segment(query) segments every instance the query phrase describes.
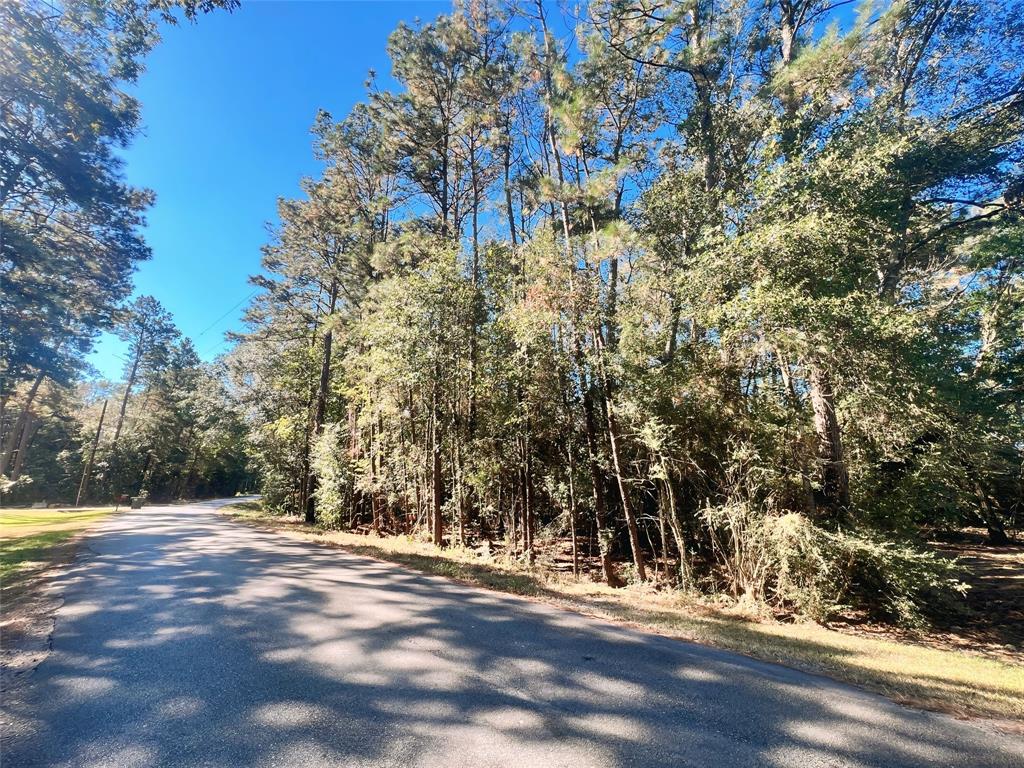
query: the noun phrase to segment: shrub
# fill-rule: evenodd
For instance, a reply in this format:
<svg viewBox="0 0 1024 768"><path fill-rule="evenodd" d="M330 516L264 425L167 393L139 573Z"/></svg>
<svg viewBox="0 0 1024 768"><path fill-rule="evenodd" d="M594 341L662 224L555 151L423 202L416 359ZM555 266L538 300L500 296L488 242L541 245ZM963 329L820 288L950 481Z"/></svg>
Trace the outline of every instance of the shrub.
<svg viewBox="0 0 1024 768"><path fill-rule="evenodd" d="M704 508L703 515L711 534L712 545L721 580L726 588L736 599L766 604L777 610L793 611L823 621L840 607L841 590L836 575L837 566L828 546L828 534L799 513L766 513L745 501L735 501L726 505Z"/></svg>
<svg viewBox="0 0 1024 768"><path fill-rule="evenodd" d="M829 545L829 534L815 525L802 514L790 512L784 514L767 516L764 524L765 546L769 550L774 567L771 574L771 601L775 606L790 609L819 621L825 620L841 609L843 593L838 575L841 567Z"/></svg>
<svg viewBox="0 0 1024 768"><path fill-rule="evenodd" d="M702 510L709 530L719 583L738 600L759 602L774 609L794 612L822 622L848 607L855 607L874 617L882 618L906 626L926 625L929 614L949 609L967 588L958 579L959 569L955 562L905 542L889 541L872 532L831 532L818 527L804 515L793 512L767 512L744 500Z"/></svg>
<svg viewBox="0 0 1024 768"><path fill-rule="evenodd" d="M959 600L969 587L960 580L961 570L956 562L906 542L887 541L872 533L830 534L834 559L843 564L844 590L852 604L872 615L906 626L919 627L927 624L930 616L959 608Z"/></svg>

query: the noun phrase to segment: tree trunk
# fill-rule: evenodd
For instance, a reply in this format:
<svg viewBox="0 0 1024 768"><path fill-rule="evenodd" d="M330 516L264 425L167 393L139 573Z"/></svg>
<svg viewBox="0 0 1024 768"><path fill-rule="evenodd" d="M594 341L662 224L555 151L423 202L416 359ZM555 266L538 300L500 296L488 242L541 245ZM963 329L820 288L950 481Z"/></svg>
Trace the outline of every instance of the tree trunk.
<svg viewBox="0 0 1024 768"><path fill-rule="evenodd" d="M680 303L673 297L671 306L669 326L669 332L665 344L663 355L663 360L666 365L670 364L674 361L677 350L681 310Z"/></svg>
<svg viewBox="0 0 1024 768"><path fill-rule="evenodd" d="M45 377L45 373L40 370L26 396L25 401L4 446L3 452L0 456L0 475L5 474L9 466L14 453L22 435L25 430L28 417L31 406Z"/></svg>
<svg viewBox="0 0 1024 768"><path fill-rule="evenodd" d="M568 480L569 502L569 516L573 574L575 578L579 578L579 561L577 527L577 505L574 481L575 468L573 458L573 452L570 445L568 452L569 456L569 473Z"/></svg>
<svg viewBox="0 0 1024 768"><path fill-rule="evenodd" d="M448 152L449 142L449 136L446 131L444 138L442 149L442 156L441 169L442 181L441 198L440 202L442 210L442 214L441 235L442 239L447 239L449 232L449 156Z"/></svg>
<svg viewBox="0 0 1024 768"><path fill-rule="evenodd" d="M322 363L315 405L312 433L316 438L322 434L328 392L330 381L330 369L332 352L333 334L332 328L328 327L324 334ZM315 492L317 479L314 471L310 468L306 487L305 502L305 521L312 525L316 520L316 509ZM334 312L338 291L338 283L335 278L331 283L328 317Z"/></svg>
<svg viewBox="0 0 1024 768"><path fill-rule="evenodd" d="M639 537L639 529L621 464L620 455L618 427L613 413L613 403L607 402L607 413L610 448L613 466L627 527L634 562L639 580L645 582L647 578L643 552Z"/></svg>
<svg viewBox="0 0 1024 768"><path fill-rule="evenodd" d="M666 477L663 482L666 494L669 502L668 521L678 552L679 587L686 589L690 584L689 561L686 549L686 543L678 515L674 489L670 478Z"/></svg>
<svg viewBox="0 0 1024 768"><path fill-rule="evenodd" d="M587 388L583 393L584 422L588 455L588 465L593 493L600 562L606 583L610 586L620 586L621 582L615 573L611 557L611 545L613 534L608 528L604 476L598 458L599 454L595 413L591 388ZM582 353L577 337L575 351L577 366L582 380Z"/></svg>
<svg viewBox="0 0 1024 768"><path fill-rule="evenodd" d="M432 504L431 509L432 535L434 545L438 547L443 546L443 515L444 493L440 431L440 408L436 379L432 389L432 419L430 436L431 440L431 459L430 463L431 495Z"/></svg>
<svg viewBox="0 0 1024 768"><path fill-rule="evenodd" d="M607 424L612 467L616 479L625 518L634 562L639 580L646 581L646 570L636 517L626 482L620 454L620 436L610 390L610 385L603 359L603 342L598 328L594 328L593 332L597 349L598 368L604 393Z"/></svg>
<svg viewBox="0 0 1024 768"><path fill-rule="evenodd" d="M534 539L535 517L532 476L532 465L530 459L530 448L528 434L529 425L527 423L527 434L522 436L523 458L523 491L524 515L523 519L524 531L524 545L528 563L533 564L535 560Z"/></svg>
<svg viewBox="0 0 1024 768"><path fill-rule="evenodd" d="M126 384L126 388L121 402L118 419L113 438L113 443L116 445L122 430L125 417L127 404L130 394L135 382L141 358L144 351L144 339L145 335L143 331L140 336L135 357Z"/></svg>
<svg viewBox="0 0 1024 768"><path fill-rule="evenodd" d="M477 373L479 352L480 298L479 208L480 204L480 191L474 151L471 167L472 188L473 192L471 224L472 234L472 281L473 287L470 330L469 391L469 402L467 430L470 441L475 436L477 417Z"/></svg>
<svg viewBox="0 0 1024 768"><path fill-rule="evenodd" d="M818 486L815 490L815 505L834 524L842 523L848 517L850 501L848 474L843 452L841 428L836 414L835 397L831 377L827 371L816 363L811 363L809 375L809 395L814 415L814 425L817 438L817 472Z"/></svg>
<svg viewBox="0 0 1024 768"><path fill-rule="evenodd" d="M504 187L506 214L508 221L510 236L510 240L514 250L517 246L517 237L512 192L510 180L511 156L511 127L506 122L506 140L504 143Z"/></svg>
<svg viewBox="0 0 1024 768"><path fill-rule="evenodd" d="M75 507L79 506L87 490L89 479L94 461L97 448L102 429L108 402L109 401L105 400L102 407L101 414L96 432L93 439L88 459L84 468L82 477L76 498Z"/></svg>
<svg viewBox="0 0 1024 768"><path fill-rule="evenodd" d="M25 457L33 436L40 426L39 421L33 413L29 410L26 421L17 450L10 478L12 481L16 481L20 477L24 462Z"/></svg>
<svg viewBox="0 0 1024 768"><path fill-rule="evenodd" d="M1005 527L993 507L988 496L979 480L975 480L975 491L979 505L979 512L985 524L990 544L1000 546L1009 544L1010 540L1005 531Z"/></svg>

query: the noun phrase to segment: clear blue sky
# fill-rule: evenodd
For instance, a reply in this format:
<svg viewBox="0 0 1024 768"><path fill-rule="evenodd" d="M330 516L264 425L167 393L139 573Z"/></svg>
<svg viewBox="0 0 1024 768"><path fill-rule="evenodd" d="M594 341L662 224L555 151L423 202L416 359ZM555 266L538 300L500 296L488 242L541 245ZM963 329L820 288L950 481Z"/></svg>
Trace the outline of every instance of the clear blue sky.
<svg viewBox="0 0 1024 768"><path fill-rule="evenodd" d="M252 291L246 278L259 270L260 246L267 241L266 223L274 220L277 197L298 195L300 177L319 173L312 153L309 129L320 106L341 118L363 95L368 70L375 69L386 84L389 67L385 51L387 37L400 20L430 19L451 9L451 2L423 0L419 2L297 2L246 0L233 14L213 13L192 24L164 29L163 41L147 59L147 70L133 91L142 102L144 131L125 154L127 182L155 190L158 199L149 213L145 234L154 256L135 273L136 294L153 294L174 314L177 325L207 361L226 348L223 331L237 328L244 303L210 328L213 323ZM121 377L124 347L118 339L104 335L89 360L107 378Z"/></svg>

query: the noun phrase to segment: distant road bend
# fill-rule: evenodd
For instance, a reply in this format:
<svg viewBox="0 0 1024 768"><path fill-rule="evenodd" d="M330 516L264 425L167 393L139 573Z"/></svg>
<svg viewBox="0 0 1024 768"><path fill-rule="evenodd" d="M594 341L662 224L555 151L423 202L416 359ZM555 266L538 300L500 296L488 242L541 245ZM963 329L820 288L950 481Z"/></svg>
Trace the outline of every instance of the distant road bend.
<svg viewBox="0 0 1024 768"><path fill-rule="evenodd" d="M933 766L974 768L1023 766L1021 740L941 715L917 712L827 679L700 646L636 632L537 603L487 592L235 523L215 511L224 501L172 507L150 507L111 518L97 530L59 584L66 600L57 615L52 653L6 703L2 768L30 766L287 766L345 766L571 768L717 766Z"/></svg>

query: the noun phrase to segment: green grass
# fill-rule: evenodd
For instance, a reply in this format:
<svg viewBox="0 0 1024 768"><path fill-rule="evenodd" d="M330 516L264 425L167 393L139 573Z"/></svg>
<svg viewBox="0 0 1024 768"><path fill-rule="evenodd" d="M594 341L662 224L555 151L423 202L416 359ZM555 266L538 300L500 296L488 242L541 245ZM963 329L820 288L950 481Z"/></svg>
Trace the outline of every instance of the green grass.
<svg viewBox="0 0 1024 768"><path fill-rule="evenodd" d="M15 585L28 575L45 569L51 564L67 549L66 544L78 533L95 522L111 514L113 508L96 508L66 511L4 508L0 510L0 582L5 588Z"/></svg>
<svg viewBox="0 0 1024 768"><path fill-rule="evenodd" d="M78 532L74 530L61 530L8 539L0 540L0 582L7 586L21 571L39 567L48 563L52 549L73 537Z"/></svg>
<svg viewBox="0 0 1024 768"><path fill-rule="evenodd" d="M0 508L0 534L7 535L17 535L17 531L29 527L43 527L62 526L69 523L84 524L103 518L111 512L113 508L94 508L69 510L51 509L36 509Z"/></svg>
<svg viewBox="0 0 1024 768"><path fill-rule="evenodd" d="M615 590L601 584L552 576L484 559L476 551L457 549L441 550L407 537L378 538L309 528L297 520L263 514L255 503L223 508L233 516L318 542L336 545L354 553L395 562L423 572L440 575L485 588L539 599L568 609L664 635L686 639L826 675L867 688L904 703L960 715L1024 720L1024 665L921 643L888 640L837 631L812 623L783 623L767 620L755 620L692 596L638 586Z"/></svg>

